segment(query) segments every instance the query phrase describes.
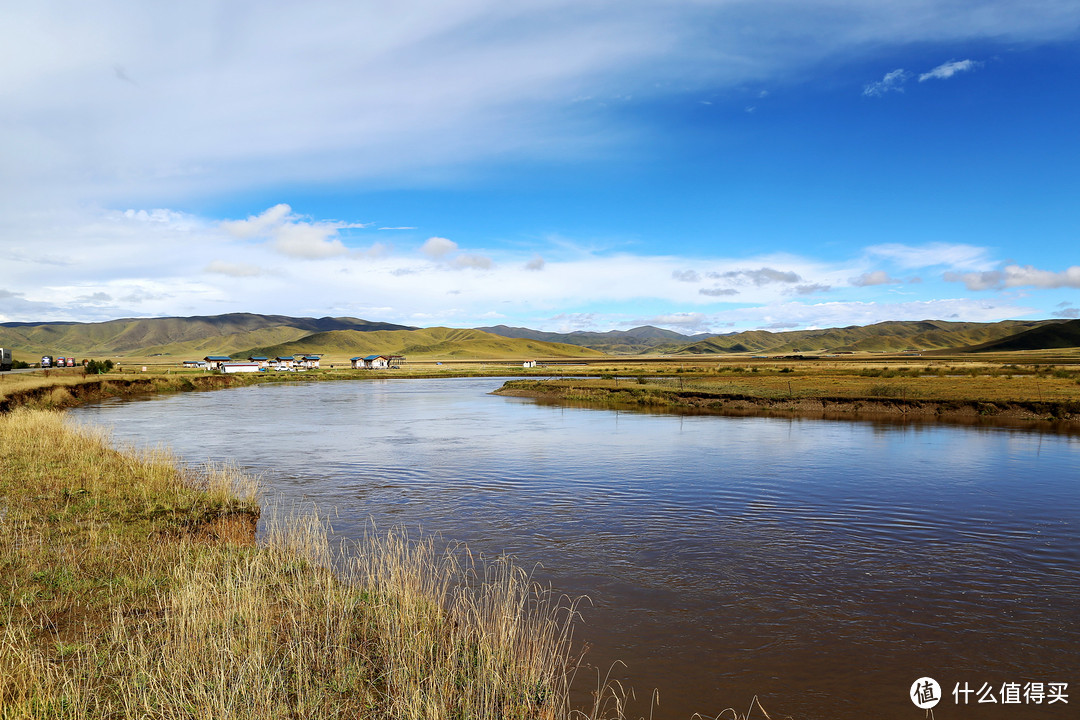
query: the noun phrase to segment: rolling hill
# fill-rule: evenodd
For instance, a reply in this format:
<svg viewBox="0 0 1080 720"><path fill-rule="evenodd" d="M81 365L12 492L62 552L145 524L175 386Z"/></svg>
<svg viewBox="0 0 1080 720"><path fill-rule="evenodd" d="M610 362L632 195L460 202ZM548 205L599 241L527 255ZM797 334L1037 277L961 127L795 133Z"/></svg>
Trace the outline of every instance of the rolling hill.
<svg viewBox="0 0 1080 720"><path fill-rule="evenodd" d="M294 318L285 316L235 313L216 316L122 319L98 323L0 323L0 345L30 354L135 356L196 354L237 352L258 345L286 342L317 332L344 330L395 330L412 329L407 326L375 322L352 318Z"/></svg>
<svg viewBox="0 0 1080 720"><path fill-rule="evenodd" d="M388 354L403 355L409 358L442 358L497 359L538 357L549 358L557 357L566 358L603 356L602 352L585 347L520 338L508 338L474 329L457 329L437 327L411 330L378 330L374 331L338 330L312 334L298 340L270 346L252 348L248 353L272 356L312 353L327 355L362 356L373 354Z"/></svg>
<svg viewBox="0 0 1080 720"><path fill-rule="evenodd" d="M783 332L751 331L715 336L680 348L677 352L690 354L755 353L852 352L893 352L946 350L995 341L1026 331L1065 322L1057 320L1031 321L1004 321L996 323L974 323L928 320L915 322L890 321L866 326Z"/></svg>
<svg viewBox="0 0 1080 720"><path fill-rule="evenodd" d="M961 349L964 352L992 352L1072 348L1080 347L1080 320L1070 320L1058 323L1043 325L1014 335Z"/></svg>

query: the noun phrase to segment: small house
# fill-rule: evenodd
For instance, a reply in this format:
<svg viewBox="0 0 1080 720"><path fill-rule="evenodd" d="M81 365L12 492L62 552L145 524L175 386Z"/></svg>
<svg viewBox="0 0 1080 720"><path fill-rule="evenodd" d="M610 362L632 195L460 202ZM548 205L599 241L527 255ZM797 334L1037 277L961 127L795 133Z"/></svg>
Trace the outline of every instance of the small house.
<svg viewBox="0 0 1080 720"><path fill-rule="evenodd" d="M298 362L299 366L308 369L319 369L321 357L320 355L303 355Z"/></svg>
<svg viewBox="0 0 1080 720"><path fill-rule="evenodd" d="M248 357L248 362L254 363L258 364L260 368L265 368L269 367L270 362L268 357L259 355L253 355Z"/></svg>
<svg viewBox="0 0 1080 720"><path fill-rule="evenodd" d="M296 362L294 356L290 355L291 356L278 356L274 358L274 364L279 369L291 369L295 367Z"/></svg>
<svg viewBox="0 0 1080 720"><path fill-rule="evenodd" d="M233 361L229 356L206 356L204 359L207 368L211 370L219 370L221 365Z"/></svg>
<svg viewBox="0 0 1080 720"><path fill-rule="evenodd" d="M356 357L351 359L353 369L385 369L389 367L390 363L390 357L381 355L372 355L364 357Z"/></svg>
<svg viewBox="0 0 1080 720"><path fill-rule="evenodd" d="M199 369L207 367L207 362L199 360L186 360L188 361L183 361L182 365L184 368Z"/></svg>

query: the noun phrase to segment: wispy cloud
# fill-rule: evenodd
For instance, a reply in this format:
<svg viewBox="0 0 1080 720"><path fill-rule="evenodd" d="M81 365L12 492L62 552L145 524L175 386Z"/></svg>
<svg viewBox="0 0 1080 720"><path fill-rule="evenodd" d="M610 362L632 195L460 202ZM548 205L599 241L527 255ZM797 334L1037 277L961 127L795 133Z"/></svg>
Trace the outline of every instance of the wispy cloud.
<svg viewBox="0 0 1080 720"><path fill-rule="evenodd" d="M958 73L971 71L982 65L979 62L968 59L957 61L951 61L944 63L925 73L919 75L918 81L921 82L932 79L947 79L952 77Z"/></svg>
<svg viewBox="0 0 1080 720"><path fill-rule="evenodd" d="M869 97L880 97L892 92L903 93L907 82L915 75L901 68L885 73L881 80L871 82L864 86L863 95ZM957 61L949 61L918 75L918 83L933 79L948 79L959 73L972 71L983 63L968 59Z"/></svg>
<svg viewBox="0 0 1080 720"><path fill-rule="evenodd" d="M863 95L871 97L879 97L891 92L903 92L905 83L912 75L902 68L891 71L885 74L882 80L872 82L864 86Z"/></svg>
<svg viewBox="0 0 1080 720"><path fill-rule="evenodd" d="M874 245L866 248L866 254L872 257L886 259L903 269L913 269L943 266L956 270L987 270L996 264L987 248L967 244L934 242L921 245L911 245L896 243Z"/></svg>

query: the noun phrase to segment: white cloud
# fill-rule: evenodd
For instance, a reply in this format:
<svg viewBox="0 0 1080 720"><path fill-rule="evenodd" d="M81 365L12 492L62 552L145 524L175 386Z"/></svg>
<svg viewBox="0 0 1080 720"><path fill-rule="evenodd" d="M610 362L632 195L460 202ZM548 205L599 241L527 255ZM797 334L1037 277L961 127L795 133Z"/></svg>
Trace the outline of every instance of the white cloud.
<svg viewBox="0 0 1080 720"><path fill-rule="evenodd" d="M332 221L312 221L295 214L288 204L278 204L255 216L250 216L245 220L229 220L220 223L221 228L236 238L265 240L278 252L291 257L303 259L321 259L343 255L349 252L338 236L342 229L367 228L367 224Z"/></svg>
<svg viewBox="0 0 1080 720"><path fill-rule="evenodd" d="M272 235L277 229L295 219L290 206L284 203L273 206L257 216L250 216L245 220L228 220L221 222L221 227L227 232L239 238L258 238Z"/></svg>
<svg viewBox="0 0 1080 720"><path fill-rule="evenodd" d="M205 271L209 273L221 274L232 277L256 277L263 274L262 269L254 265L243 263L233 263L216 260L210 263L205 267Z"/></svg>
<svg viewBox="0 0 1080 720"><path fill-rule="evenodd" d="M763 267L757 270L734 270L721 273L713 272L708 273L707 278L727 280L740 284L745 284L749 282L758 287L773 283L794 283L799 282L803 279L796 273L792 271L781 271L768 267Z"/></svg>
<svg viewBox="0 0 1080 720"><path fill-rule="evenodd" d="M882 80L878 81L872 82L864 86L863 95L873 97L879 97L891 92L903 92L905 83L912 75L903 69L897 69L885 74Z"/></svg>
<svg viewBox="0 0 1080 720"><path fill-rule="evenodd" d="M277 231L271 245L281 253L295 258L312 259L326 258L345 255L348 251L340 239L332 236L337 231L303 224L284 225Z"/></svg>
<svg viewBox="0 0 1080 720"><path fill-rule="evenodd" d="M955 298L897 303L858 302L834 302L810 304L794 302L736 309L717 313L709 318L714 327L726 322L734 322L741 326L764 327L772 323L794 323L807 328L843 327L851 325L866 325L893 320L951 319L960 321L991 322L1028 315L1033 312L1033 308L1004 303Z"/></svg>
<svg viewBox="0 0 1080 720"><path fill-rule="evenodd" d="M832 289L830 285L828 285L817 283L806 284L795 286L792 290L794 294L801 295L808 295L827 292Z"/></svg>
<svg viewBox="0 0 1080 720"><path fill-rule="evenodd" d="M701 313L688 312L660 315L641 320L635 320L632 324L636 326L645 325L650 325L672 329L685 333L692 333L709 332L711 329L708 317Z"/></svg>
<svg viewBox="0 0 1080 720"><path fill-rule="evenodd" d="M880 270L868 272L849 279L850 284L857 287L868 287L889 284L901 284L902 281L890 277L886 271Z"/></svg>
<svg viewBox="0 0 1080 720"><path fill-rule="evenodd" d="M532 258L526 263L525 268L532 271L539 271L544 269L545 265L545 260L540 254L534 254Z"/></svg>
<svg viewBox="0 0 1080 720"><path fill-rule="evenodd" d="M1053 271L1041 270L1029 265L1025 266L1013 264L1005 266L1002 270L997 270L969 273L946 272L942 277L948 282L963 282L967 289L974 291L993 290L1020 287L1031 287L1048 289L1059 288L1069 288L1080 289L1080 266L1072 266L1063 271Z"/></svg>
<svg viewBox="0 0 1080 720"><path fill-rule="evenodd" d="M430 257L437 259L441 259L453 252L457 251L459 246L454 241L440 237L431 237L425 242L421 248L421 252Z"/></svg>
<svg viewBox="0 0 1080 720"><path fill-rule="evenodd" d="M493 264L492 260L485 256L477 254L462 254L454 259L453 265L458 268L467 269L490 269Z"/></svg>
<svg viewBox="0 0 1080 720"><path fill-rule="evenodd" d="M130 316L194 315L244 311L305 315L353 315L363 317L377 305L380 315L369 319L411 323L427 316L432 324L479 325L481 314L496 310L514 325L529 324L528 318L591 317L594 329L607 329L629 319L645 317L684 317L684 327L764 327L773 323L854 324L901 318L958 317L969 320L1010 318L1032 311L1004 301L935 300L940 283L911 286L914 303L855 303L845 294L860 277L867 287L892 277L867 269L868 257L903 265L929 266L957 274L954 279L982 288L1025 286L1045 288L1080 287L1080 267L1054 272L1018 265L981 267L989 258L986 249L962 245L876 246L848 260L828 261L783 254L736 258L639 255L586 249L561 239L548 244L542 272L536 272L529 251L480 251L434 235L425 244L427 252L409 250L354 251L300 262L275 246L284 229L306 228L322 242L343 223L296 217L287 207L276 206L246 219L223 222L170 211L92 212L88 215L58 216L25 228L22 252L0 263L0 315L8 320L91 320ZM836 302L808 305L789 302L791 293L827 292ZM52 262L54 254L71 259L61 266Z"/></svg>
<svg viewBox="0 0 1080 720"><path fill-rule="evenodd" d="M923 82L930 79L947 79L960 72L967 72L979 67L981 63L967 59L969 60L951 61L938 66L928 72L919 75L918 82Z"/></svg>

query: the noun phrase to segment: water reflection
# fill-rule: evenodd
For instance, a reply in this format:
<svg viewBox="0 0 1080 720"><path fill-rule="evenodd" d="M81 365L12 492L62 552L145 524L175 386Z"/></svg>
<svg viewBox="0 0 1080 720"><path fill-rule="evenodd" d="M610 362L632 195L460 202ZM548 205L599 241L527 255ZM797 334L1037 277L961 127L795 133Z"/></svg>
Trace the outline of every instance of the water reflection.
<svg viewBox="0 0 1080 720"><path fill-rule="evenodd" d="M1078 438L949 426L643 414L558 407L486 394L502 383L488 379L362 382L265 386L106 403L73 411L81 419L113 425L118 440L167 445L192 462L230 458L260 473L269 490L337 509L336 531L359 536L371 517L381 526L399 522L437 532L486 553L512 552L525 565L544 563L544 575L563 591L592 598L577 636L592 643L591 661L605 670L617 658L629 664L618 676L636 685L644 716L652 687L661 689L656 718L712 714L761 694L770 713L809 717L914 717L905 693L914 679L929 674L951 689L953 682L1070 681L1079 689L1080 493L1077 488ZM1061 707L1024 707L1023 717L1064 717ZM998 709L979 707L978 718L1005 717Z"/></svg>

